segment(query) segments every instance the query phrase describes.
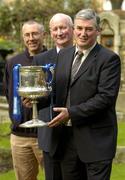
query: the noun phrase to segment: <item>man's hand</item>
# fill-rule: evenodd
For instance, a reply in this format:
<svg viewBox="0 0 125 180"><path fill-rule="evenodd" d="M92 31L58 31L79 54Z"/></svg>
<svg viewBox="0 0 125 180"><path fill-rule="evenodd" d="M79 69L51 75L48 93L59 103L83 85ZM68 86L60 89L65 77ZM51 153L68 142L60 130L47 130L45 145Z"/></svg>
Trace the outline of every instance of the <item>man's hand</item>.
<svg viewBox="0 0 125 180"><path fill-rule="evenodd" d="M54 108L52 109L56 112L60 112L59 113L55 118L51 120L48 124L49 127L54 127L59 125L63 123L66 123L69 119L69 114L67 108L59 107L61 108L56 107L58 108Z"/></svg>
<svg viewBox="0 0 125 180"><path fill-rule="evenodd" d="M22 100L22 103L25 107L30 108L32 108L32 103L31 99L25 98Z"/></svg>

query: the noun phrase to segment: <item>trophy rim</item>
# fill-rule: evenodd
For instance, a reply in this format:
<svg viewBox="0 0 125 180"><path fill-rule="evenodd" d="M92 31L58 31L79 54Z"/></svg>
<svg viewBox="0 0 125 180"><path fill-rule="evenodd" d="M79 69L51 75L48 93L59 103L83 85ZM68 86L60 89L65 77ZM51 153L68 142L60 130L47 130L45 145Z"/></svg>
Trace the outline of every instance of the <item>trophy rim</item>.
<svg viewBox="0 0 125 180"><path fill-rule="evenodd" d="M41 66L21 66L20 69L21 73L23 71L27 72L25 71L34 71L32 70L37 71L43 71Z"/></svg>

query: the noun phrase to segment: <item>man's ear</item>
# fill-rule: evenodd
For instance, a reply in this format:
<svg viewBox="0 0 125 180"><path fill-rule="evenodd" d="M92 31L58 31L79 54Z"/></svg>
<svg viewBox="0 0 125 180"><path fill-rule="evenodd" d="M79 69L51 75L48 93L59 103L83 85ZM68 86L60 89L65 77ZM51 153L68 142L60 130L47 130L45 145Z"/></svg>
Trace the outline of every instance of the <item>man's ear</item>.
<svg viewBox="0 0 125 180"><path fill-rule="evenodd" d="M98 30L96 31L98 31L97 35L99 36L101 34L102 28L98 28Z"/></svg>

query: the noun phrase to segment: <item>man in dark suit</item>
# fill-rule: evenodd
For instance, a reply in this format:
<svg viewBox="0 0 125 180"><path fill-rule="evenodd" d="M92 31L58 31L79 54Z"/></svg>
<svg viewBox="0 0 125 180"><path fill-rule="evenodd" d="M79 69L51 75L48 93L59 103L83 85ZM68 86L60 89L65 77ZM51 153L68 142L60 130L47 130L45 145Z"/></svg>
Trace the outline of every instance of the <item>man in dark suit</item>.
<svg viewBox="0 0 125 180"><path fill-rule="evenodd" d="M55 48L48 50L47 53L43 53L38 55L34 57L34 63L37 65L44 65L48 63L52 63L56 64L57 55L60 50L61 49L72 45L73 43L73 23L71 17L65 14L61 13L56 13L51 19L49 24L51 36L55 44ZM51 140L51 138L52 128L46 127L42 128L38 128L38 139L39 147L43 150L44 162L45 172L46 180L60 180L62 179L61 175L60 164L58 160L58 158L54 159L49 155ZM40 109L39 114L39 118L45 121L50 121L52 118L52 111L51 107L53 103L51 100L51 106L50 104L47 108ZM41 102L44 106L44 102L42 100ZM40 103L39 105L40 107L41 108ZM51 96L52 98L52 93Z"/></svg>
<svg viewBox="0 0 125 180"><path fill-rule="evenodd" d="M109 180L112 166L112 161L115 155L117 138L117 121L115 107L120 81L120 59L118 55L97 43L97 36L100 35L100 17L91 9L84 9L77 13L74 20L74 35L76 46L61 50L58 57L56 67L56 72L53 91L54 95L54 106L53 111L57 114L47 125L52 128L52 132L50 148L50 153L54 158L60 156L61 158L61 166L63 178L65 180ZM80 65L77 64L77 71L72 74L76 61L77 51L80 51L84 54L80 60ZM86 171L87 176L86 178L82 172Z"/></svg>

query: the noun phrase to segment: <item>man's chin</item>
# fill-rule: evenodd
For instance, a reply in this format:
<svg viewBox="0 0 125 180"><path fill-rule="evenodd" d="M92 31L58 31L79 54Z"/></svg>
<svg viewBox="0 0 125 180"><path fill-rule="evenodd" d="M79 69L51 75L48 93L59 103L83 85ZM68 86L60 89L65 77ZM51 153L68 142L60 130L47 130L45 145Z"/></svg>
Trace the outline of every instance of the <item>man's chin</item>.
<svg viewBox="0 0 125 180"><path fill-rule="evenodd" d="M67 41L62 41L58 42L58 45L60 46L64 46L64 48L67 44Z"/></svg>
<svg viewBox="0 0 125 180"><path fill-rule="evenodd" d="M29 50L32 51L37 51L38 49L38 47L29 47Z"/></svg>
<svg viewBox="0 0 125 180"><path fill-rule="evenodd" d="M37 54L39 52L38 48L29 48L29 49L30 54L34 55L32 54Z"/></svg>
<svg viewBox="0 0 125 180"><path fill-rule="evenodd" d="M80 41L79 46L83 47L81 46L86 47L89 45L85 42L81 42Z"/></svg>

